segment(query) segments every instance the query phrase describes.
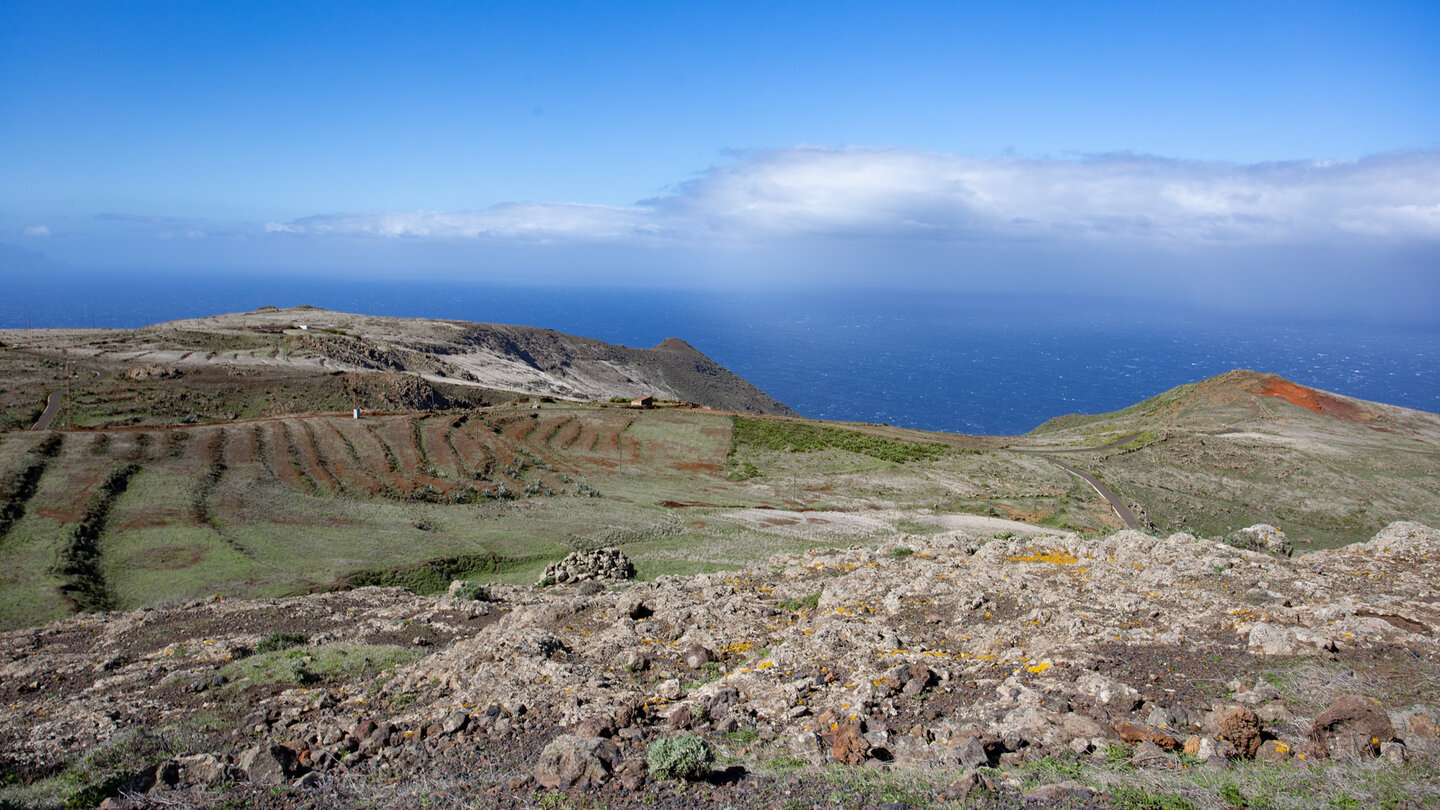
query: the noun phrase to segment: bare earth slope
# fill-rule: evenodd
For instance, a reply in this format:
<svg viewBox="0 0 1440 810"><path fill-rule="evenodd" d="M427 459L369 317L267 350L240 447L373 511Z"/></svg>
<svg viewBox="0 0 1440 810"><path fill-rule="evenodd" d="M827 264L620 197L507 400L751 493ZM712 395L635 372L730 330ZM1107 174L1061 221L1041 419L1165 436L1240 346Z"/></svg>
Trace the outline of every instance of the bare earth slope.
<svg viewBox="0 0 1440 810"><path fill-rule="evenodd" d="M632 807L929 807L1311 807L1319 790L1341 807L1431 807L1440 797L1440 603L1440 531L1398 522L1367 543L1292 559L1268 556L1185 535L969 539L949 535L776 557L753 569L632 584L495 588L478 600L373 588L276 601L201 600L134 612L78 617L0 636L0 765L18 782L0 793L13 806L124 793L143 806ZM694 785L668 778L653 754L656 741L690 735L720 756Z"/></svg>

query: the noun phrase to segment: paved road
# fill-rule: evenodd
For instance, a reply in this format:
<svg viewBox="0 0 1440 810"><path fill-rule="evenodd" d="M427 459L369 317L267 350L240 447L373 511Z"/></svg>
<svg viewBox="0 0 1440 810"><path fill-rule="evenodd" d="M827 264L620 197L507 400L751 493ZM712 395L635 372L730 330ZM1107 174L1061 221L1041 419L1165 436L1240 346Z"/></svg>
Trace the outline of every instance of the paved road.
<svg viewBox="0 0 1440 810"><path fill-rule="evenodd" d="M1060 460L1043 453L1035 453L1088 483L1099 495L1107 501L1117 515L1129 529L1143 530L1133 513L1125 503L1103 483L1093 476L1080 470Z"/></svg>
<svg viewBox="0 0 1440 810"><path fill-rule="evenodd" d="M33 430L43 430L48 429L55 416L56 416L61 405L63 392L58 389L50 393L47 399L46 406L40 417L32 427Z"/></svg>
<svg viewBox="0 0 1440 810"><path fill-rule="evenodd" d="M1012 452L1036 455L1058 466L1085 481L1108 503L1116 514L1128 528L1144 531L1131 510L1116 494L1095 477L1076 468L1053 456L1059 453L1090 452L1107 450L1125 444L1141 434L1130 434L1106 445L1084 448L1030 449L1007 448Z"/></svg>

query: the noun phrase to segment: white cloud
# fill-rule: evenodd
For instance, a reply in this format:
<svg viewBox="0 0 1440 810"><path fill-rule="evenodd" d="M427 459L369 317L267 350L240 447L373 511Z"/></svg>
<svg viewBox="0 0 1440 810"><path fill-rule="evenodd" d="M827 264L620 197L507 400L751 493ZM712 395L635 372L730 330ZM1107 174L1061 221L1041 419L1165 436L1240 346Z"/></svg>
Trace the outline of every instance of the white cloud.
<svg viewBox="0 0 1440 810"><path fill-rule="evenodd" d="M485 238L540 242L563 241L629 241L654 237L659 230L652 211L645 209L571 203L527 203L498 205L482 211L443 212L432 211L370 213L348 213L314 216L287 223L266 223L266 232L335 236L431 239L462 239Z"/></svg>
<svg viewBox="0 0 1440 810"><path fill-rule="evenodd" d="M43 225L26 226L23 232L25 236L32 237L48 237L53 234L47 226Z"/></svg>
<svg viewBox="0 0 1440 810"><path fill-rule="evenodd" d="M1180 160L1125 154L1059 159L972 158L908 149L795 147L739 153L736 160L679 185L673 194L624 207L571 203L506 204L471 212L339 213L265 225L267 232L305 235L448 240L487 239L519 242L742 243L833 237L890 240L1144 244L1159 246L1197 244L1275 244L1370 240L1431 242L1440 238L1440 151L1393 153L1343 162L1298 161L1250 165Z"/></svg>

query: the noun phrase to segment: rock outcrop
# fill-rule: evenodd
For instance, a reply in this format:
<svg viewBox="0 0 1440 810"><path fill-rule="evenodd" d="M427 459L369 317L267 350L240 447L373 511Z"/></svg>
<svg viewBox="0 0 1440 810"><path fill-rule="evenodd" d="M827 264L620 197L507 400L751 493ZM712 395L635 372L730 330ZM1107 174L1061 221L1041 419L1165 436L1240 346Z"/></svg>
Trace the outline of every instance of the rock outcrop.
<svg viewBox="0 0 1440 810"><path fill-rule="evenodd" d="M151 767L152 790L180 792L240 776L241 785L337 790L366 775L422 774L456 761L480 763L472 788L492 798L532 789L646 790L646 751L659 740L695 735L742 763L774 758L868 768L980 769L945 795L1009 789L987 770L1049 756L1111 763L1120 751L1134 768L1176 772L1184 755L1216 768L1249 757L1275 763L1384 757L1397 764L1440 757L1434 697L1400 681L1387 688L1383 667L1355 676L1367 662L1401 660L1434 679L1440 626L1440 531L1399 522L1364 544L1289 559L1184 535L979 539L946 534L903 538L908 554L858 546L778 556L759 569L619 584L617 590L493 585L490 602L371 588L259 603L214 599L142 611L79 617L0 637L0 747L12 772L34 774L144 730L173 727L198 712L227 712L226 733ZM565 584L626 570L622 554L608 552L565 564ZM252 655L278 626L304 635L302 646ZM779 796L746 777L754 807ZM1041 792L1080 800L1087 788L1061 784Z"/></svg>

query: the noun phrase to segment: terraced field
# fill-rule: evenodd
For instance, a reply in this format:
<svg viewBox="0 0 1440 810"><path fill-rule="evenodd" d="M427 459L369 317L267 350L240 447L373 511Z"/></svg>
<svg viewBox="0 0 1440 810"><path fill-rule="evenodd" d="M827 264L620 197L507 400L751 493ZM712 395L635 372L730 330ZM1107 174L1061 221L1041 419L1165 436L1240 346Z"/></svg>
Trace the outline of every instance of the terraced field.
<svg viewBox="0 0 1440 810"><path fill-rule="evenodd" d="M189 426L0 434L0 462L5 510L0 525L0 556L8 562L0 586L0 628L34 624L78 610L114 609L203 597L284 595L381 581L442 588L452 576L531 582L548 562L578 548L620 544L639 563L642 576L723 569L827 541L864 539L893 531L900 521L917 531L944 531L944 521L923 523L904 504L926 512L955 494L953 479L994 475L976 464L1011 464L1003 454L957 455L910 466L838 450L795 454L741 446L738 455L767 474L734 481L733 416L699 411L647 411L560 405L541 410L503 409L423 412L356 418L314 415Z"/></svg>

